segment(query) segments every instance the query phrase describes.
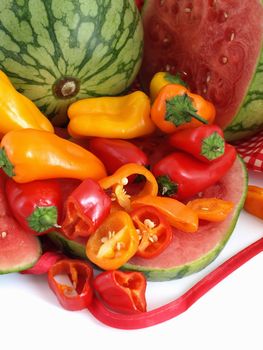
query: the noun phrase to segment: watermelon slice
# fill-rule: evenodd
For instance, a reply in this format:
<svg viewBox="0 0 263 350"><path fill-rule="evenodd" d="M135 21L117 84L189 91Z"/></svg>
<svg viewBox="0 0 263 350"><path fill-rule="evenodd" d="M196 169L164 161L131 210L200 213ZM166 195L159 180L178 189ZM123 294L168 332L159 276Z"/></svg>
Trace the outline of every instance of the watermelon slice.
<svg viewBox="0 0 263 350"><path fill-rule="evenodd" d="M144 273L148 280L163 281L182 277L198 271L204 268L215 259L224 247L231 235L233 231L241 209L243 206L247 189L247 173L246 168L241 158L237 158L234 164L228 173L216 184L208 188L202 195L206 197L216 197L232 201L236 204L233 211L226 220L220 223L208 223L200 225L198 232L191 234L182 232L175 229L173 239L170 245L162 254L155 258L151 259L143 259L138 257L134 257L127 263L123 267L123 269L140 271ZM48 235L54 243L64 250L68 254L86 258L84 241L75 241L67 239L57 232L53 232Z"/></svg>
<svg viewBox="0 0 263 350"><path fill-rule="evenodd" d="M4 192L4 176L1 172L0 177L0 274L22 271L33 266L39 258L41 254L41 245L39 239L21 228L12 216L7 203Z"/></svg>
<svg viewBox="0 0 263 350"><path fill-rule="evenodd" d="M144 90L148 91L150 80L157 71L167 71L173 74L178 73L189 85L191 90L198 93L215 104L217 112L216 121L224 130L226 139L230 141L240 139L253 134L263 128L263 53L262 49L263 31L263 9L262 0L197 0L193 1L185 0L178 1L170 0L146 0L142 13L144 32L144 55L139 77Z"/></svg>

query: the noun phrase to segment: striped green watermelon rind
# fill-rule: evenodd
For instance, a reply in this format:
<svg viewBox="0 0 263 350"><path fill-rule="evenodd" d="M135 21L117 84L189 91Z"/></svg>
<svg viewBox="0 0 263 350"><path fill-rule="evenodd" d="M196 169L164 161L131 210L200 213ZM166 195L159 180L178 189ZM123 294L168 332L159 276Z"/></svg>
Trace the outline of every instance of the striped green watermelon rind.
<svg viewBox="0 0 263 350"><path fill-rule="evenodd" d="M235 227L241 210L243 206L247 191L247 186L248 180L246 167L242 159L239 156L237 162L238 171L237 169L238 175L242 180L241 188L236 190L239 192L239 199L237 203L235 203L235 208L229 220L229 224L222 237L213 248L204 254L203 254L196 259L188 262L181 265L173 266L170 268L155 267L140 265L132 263L132 260L124 265L121 269L124 270L135 271L139 271L143 273L149 281L164 281L181 278L197 272L203 269L215 260L227 243ZM57 247L67 254L85 259L87 259L85 251L85 246L83 243L67 239L68 238L55 231L48 234L49 237ZM175 250L174 254L176 254Z"/></svg>
<svg viewBox="0 0 263 350"><path fill-rule="evenodd" d="M263 84L263 49L262 47L261 52L254 76L248 89L248 91L242 103L239 111L235 117L232 121L231 124L226 127L224 131L225 137L228 140L233 141L242 139L253 135L263 129L263 92L262 88Z"/></svg>
<svg viewBox="0 0 263 350"><path fill-rule="evenodd" d="M73 0L0 0L0 67L10 78L15 87L34 102L42 111L46 115L53 119L53 123L58 125L65 122L67 106L76 100L91 97L117 95L126 91L134 80L140 68L143 48L143 32L140 15L133 0L91 0L85 1Z"/></svg>
<svg viewBox="0 0 263 350"><path fill-rule="evenodd" d="M225 232L223 236L212 249L201 256L198 259L190 261L181 265L174 266L170 268L158 268L130 263L125 264L123 267L124 270L137 271L143 272L149 281L164 281L181 278L190 275L199 271L203 269L213 262L223 249L227 243L233 232L235 227L246 197L248 180L248 176L246 167L242 159L238 156L238 161L240 165L239 174L242 178L242 184L240 189L241 193L238 203L235 203L235 207L234 211L231 216L230 224ZM176 254L176 251L173 253Z"/></svg>

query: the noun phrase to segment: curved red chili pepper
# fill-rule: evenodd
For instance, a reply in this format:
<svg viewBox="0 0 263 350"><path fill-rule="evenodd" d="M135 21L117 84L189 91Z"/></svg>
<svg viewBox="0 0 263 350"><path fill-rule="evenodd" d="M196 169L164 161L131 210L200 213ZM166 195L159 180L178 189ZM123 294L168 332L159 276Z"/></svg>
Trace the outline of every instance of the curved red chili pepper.
<svg viewBox="0 0 263 350"><path fill-rule="evenodd" d="M236 254L219 266L213 271L207 275L180 297L165 305L150 311L141 314L127 315L114 312L108 309L100 302L98 298L94 298L88 309L98 320L107 325L115 328L126 329L137 329L144 328L159 324L175 317L183 313L200 298L217 284L242 265L258 254L263 251L263 237Z"/></svg>

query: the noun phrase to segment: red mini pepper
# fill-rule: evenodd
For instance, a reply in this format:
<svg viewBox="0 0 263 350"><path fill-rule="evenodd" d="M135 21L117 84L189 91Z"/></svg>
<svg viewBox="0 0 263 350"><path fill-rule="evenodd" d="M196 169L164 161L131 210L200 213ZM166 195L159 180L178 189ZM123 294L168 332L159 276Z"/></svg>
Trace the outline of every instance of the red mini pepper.
<svg viewBox="0 0 263 350"><path fill-rule="evenodd" d="M62 193L60 183L56 179L46 180L40 180L27 183L17 183L9 177L6 182L6 194L9 205L14 216L24 229L34 234L38 235L46 233L55 227L57 227L62 215Z"/></svg>
<svg viewBox="0 0 263 350"><path fill-rule="evenodd" d="M169 143L173 146L188 153L193 155L196 158L200 160L208 163L220 157L224 154L225 148L225 144L224 135L222 129L218 126L214 124L210 125L204 125L194 128L180 130L176 132L169 137Z"/></svg>
<svg viewBox="0 0 263 350"><path fill-rule="evenodd" d="M145 258L149 259L159 255L159 254L165 250L170 243L172 239L173 235L172 227L167 220L159 210L154 207L150 206L142 206L133 210L130 214L139 235L140 242L136 255Z"/></svg>
<svg viewBox="0 0 263 350"><path fill-rule="evenodd" d="M96 276L93 285L95 290L98 294L100 298L107 307L117 312L126 313L138 313L146 311L146 300L145 296L146 286L146 278L142 273L138 272L124 272L117 270L103 272Z"/></svg>
<svg viewBox="0 0 263 350"><path fill-rule="evenodd" d="M53 291L61 305L67 310L74 311L81 310L89 306L92 300L93 294L93 289L91 283L93 276L93 271L91 266L86 262L81 260L75 259L63 259L52 265L48 272L48 283L52 291ZM59 277L69 279L69 283L60 283L58 280Z"/></svg>
<svg viewBox="0 0 263 350"><path fill-rule="evenodd" d="M178 151L171 154L164 158L155 165L152 171L156 178L159 186L159 191L160 195L171 197L180 200L188 198L193 196L219 181L222 176L225 175L233 164L236 158L236 150L232 145L226 144L224 155L218 159L208 164L201 161L186 153Z"/></svg>
<svg viewBox="0 0 263 350"><path fill-rule="evenodd" d="M138 147L132 143L128 141L120 139L96 138L92 138L89 142L89 150L99 158L103 163L107 171L108 175L112 175L115 171L123 165L129 163L135 163L141 165L147 166L149 162L145 153Z"/></svg>
<svg viewBox="0 0 263 350"><path fill-rule="evenodd" d="M79 186L71 193L66 201L65 208L65 217L62 223L61 231L68 237L71 239L75 239L77 237L86 237L93 233L110 213L111 205L111 200L110 198L96 181L88 178L81 182Z"/></svg>

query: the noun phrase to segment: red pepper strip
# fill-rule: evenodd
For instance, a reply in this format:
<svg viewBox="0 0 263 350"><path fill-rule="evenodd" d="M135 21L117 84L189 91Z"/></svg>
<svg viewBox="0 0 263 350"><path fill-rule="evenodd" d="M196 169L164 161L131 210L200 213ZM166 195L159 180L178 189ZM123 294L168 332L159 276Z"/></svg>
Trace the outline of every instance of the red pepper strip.
<svg viewBox="0 0 263 350"><path fill-rule="evenodd" d="M159 254L165 250L172 240L173 234L172 228L170 224L163 214L159 210L152 206L146 206L142 206L135 209L130 213L131 217L139 235L140 241L138 249L135 255L140 257L149 259L159 255Z"/></svg>
<svg viewBox="0 0 263 350"><path fill-rule="evenodd" d="M93 283L94 288L105 305L111 309L117 312L130 313L138 313L146 311L146 300L145 296L146 286L146 278L142 273L138 272L124 272L117 270L103 272L96 276Z"/></svg>
<svg viewBox="0 0 263 350"><path fill-rule="evenodd" d="M42 255L34 266L26 270L19 272L22 274L31 274L38 275L47 273L50 268L58 261L66 257L61 253L50 251L48 251L42 254Z"/></svg>
<svg viewBox="0 0 263 350"><path fill-rule="evenodd" d="M239 252L219 266L213 271L207 275L181 296L173 301L153 310L141 314L131 315L127 315L114 312L108 309L100 302L98 298L94 298L88 309L98 320L107 325L115 328L126 329L140 329L156 325L178 316L184 312L200 298L216 285L230 274L256 255L263 251L263 238L262 238L255 242Z"/></svg>
<svg viewBox="0 0 263 350"><path fill-rule="evenodd" d="M91 266L86 262L81 260L75 259L70 259L66 258L59 261L52 266L51 267L48 272L48 283L52 291L53 291L61 305L66 309L71 311L75 311L84 309L91 303L93 295L93 290L91 284L93 277L93 270ZM73 285L62 284L57 281L58 276L68 277Z"/></svg>
<svg viewBox="0 0 263 350"><path fill-rule="evenodd" d="M196 158L204 162L208 163L220 157L224 154L225 148L225 144L224 135L222 129L218 126L214 124L210 125L202 125L198 127L180 130L169 136L169 143L173 146L188 153L193 155Z"/></svg>
<svg viewBox="0 0 263 350"><path fill-rule="evenodd" d="M66 211L64 220L62 224L61 230L68 238L73 239L80 237L86 237L95 232L95 231L109 214L111 207L111 200L110 198L96 181L92 179L85 179L69 196L66 202L65 207Z"/></svg>

